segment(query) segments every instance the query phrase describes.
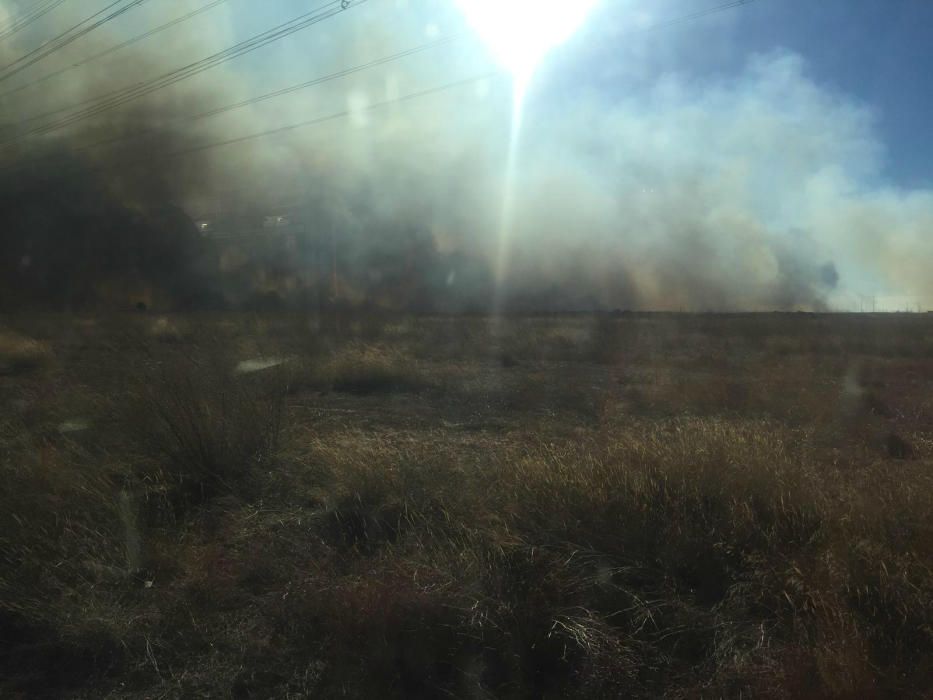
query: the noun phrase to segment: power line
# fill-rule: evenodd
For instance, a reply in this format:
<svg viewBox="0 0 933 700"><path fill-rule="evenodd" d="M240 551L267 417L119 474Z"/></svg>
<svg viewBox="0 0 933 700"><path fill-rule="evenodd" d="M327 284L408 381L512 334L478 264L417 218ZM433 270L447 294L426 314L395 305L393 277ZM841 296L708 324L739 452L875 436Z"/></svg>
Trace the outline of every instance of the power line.
<svg viewBox="0 0 933 700"><path fill-rule="evenodd" d="M2 27L0 27L0 35L4 34L18 24L37 12L41 11L55 0L41 0L38 2L34 3L29 7L23 9L16 7L5 20Z"/></svg>
<svg viewBox="0 0 933 700"><path fill-rule="evenodd" d="M411 93L395 98L374 103L359 109L346 109L313 119L271 129L209 143L164 154L158 157L162 159L172 159L195 153L255 140L333 121L363 112L377 111L387 107L419 99L468 85L477 83L501 76L506 72L502 69L494 71ZM152 161L148 159L144 161L126 164L133 165Z"/></svg>
<svg viewBox="0 0 933 700"><path fill-rule="evenodd" d="M41 115L35 115L19 123L74 110L87 104L91 106L55 122L39 126L27 132L24 136L50 132L97 114L186 79L222 63L250 52L332 16L348 8L352 3L332 0L318 8L215 54L152 79L123 88ZM354 4L360 4L367 0L355 0Z"/></svg>
<svg viewBox="0 0 933 700"><path fill-rule="evenodd" d="M437 39L397 53L385 56L339 71L244 100L210 109L206 111L172 119L169 123L176 122L192 122L212 117L251 105L296 92L357 73L461 40L467 37L468 33L464 32ZM125 141L142 140L156 134L157 130L152 129L109 138L72 149L72 153L98 148ZM45 160L55 156L46 156L37 160Z"/></svg>
<svg viewBox="0 0 933 700"><path fill-rule="evenodd" d="M270 99L292 93L428 50L463 39L468 34L458 33L359 65L284 88L182 118L177 121L194 121L214 116ZM169 154L165 157L177 157L187 154L247 141L329 121L350 115L352 110L343 110L327 116L274 129L212 143ZM371 105L363 111L375 110L400 102L409 101L469 83L484 80L499 75L504 71L495 71L490 73L404 96L395 100L389 100ZM709 8L703 11L665 21L627 33L634 34L651 31L663 27L688 21L750 3L757 0L740 0ZM84 150L122 141L146 138L151 132L140 132L136 134L109 139L74 150Z"/></svg>
<svg viewBox="0 0 933 700"><path fill-rule="evenodd" d="M504 68L493 71L400 96L395 98L374 103L358 109L346 109L316 118L258 132L207 143L192 147L132 161L121 163L119 167L124 168L151 164L154 160L169 160L197 153L256 140L334 121L362 112L371 112L395 105L442 93L456 88L478 83L505 75ZM83 172L104 170L111 166L100 166L81 171Z"/></svg>
<svg viewBox="0 0 933 700"><path fill-rule="evenodd" d="M213 108L209 110L172 120L182 122L192 122L220 115L231 111L313 87L383 65L464 39L468 34L461 33L444 37L415 47L332 73L233 103ZM128 140L147 137L153 131L144 131L133 134L123 135L85 146L78 150L94 148Z"/></svg>
<svg viewBox="0 0 933 700"><path fill-rule="evenodd" d="M376 111L394 105L412 101L471 84L479 83L504 74L505 70L501 69L411 93L392 99L374 103L360 109L346 109L321 117L254 133L213 142L165 154L161 158L172 159L191 154L251 141L345 118L361 111L366 112ZM296 91L308 86L368 68L442 44L457 40L464 35L453 35L418 47L328 76L297 85L193 116L196 119L221 113L276 96ZM757 0L734 0L727 3L642 28L639 33L690 21L752 3Z"/></svg>
<svg viewBox="0 0 933 700"><path fill-rule="evenodd" d="M16 127L69 111L81 106L87 105L108 97L116 95L126 90L128 88L120 88L104 94L85 99L79 102L64 108L59 108L19 119L15 122L0 125L0 133L7 132ZM135 83L132 87L136 87L142 85L142 83Z"/></svg>
<svg viewBox="0 0 933 700"><path fill-rule="evenodd" d="M229 60L250 52L333 15L341 11L336 9L319 16L314 15L328 6L324 6L224 51L145 83L142 83L64 108L24 120L29 121L75 109L89 103L100 102L59 120L30 130L24 136L49 133L121 105L155 91L174 84ZM748 4L755 0L735 0L724 4L657 24L642 30L652 30L697 19L704 16ZM347 9L349 3L341 2L341 9ZM357 5L366 0L358 0Z"/></svg>
<svg viewBox="0 0 933 700"><path fill-rule="evenodd" d="M190 120L197 120L214 116L250 105L296 92L369 69L383 65L435 48L452 43L464 38L464 34L449 36L408 49L404 51L386 56L346 69L294 85L200 113L191 116Z"/></svg>
<svg viewBox="0 0 933 700"><path fill-rule="evenodd" d="M297 92L383 65L433 49L460 41L470 36L469 32L461 32L424 43L409 49L372 60L355 66L243 100L172 120L180 122L192 122L230 112L248 106ZM717 12L721 12L756 0L738 0L697 12L654 24L629 33L641 33L696 19ZM134 134L123 135L85 146L81 150L103 146L123 141L147 137L152 131L145 131Z"/></svg>
<svg viewBox="0 0 933 700"><path fill-rule="evenodd" d="M38 126L26 132L21 139L36 134L47 134L132 101L187 79L221 64L256 50L301 30L337 15L347 9L361 5L368 0L332 0L314 10L217 53L149 80L116 92L112 97L103 96L99 103L78 111L57 121ZM73 105L70 110L80 105Z"/></svg>
<svg viewBox="0 0 933 700"><path fill-rule="evenodd" d="M342 70L233 103L213 108L206 111L172 119L171 122L191 122L215 116L248 106L296 92L389 63L467 38L468 33L464 32L437 39L406 50L385 56ZM75 150L84 150L136 138L144 138L153 132L149 130L115 137L84 146ZM34 119L52 115L64 110L55 112L49 112L29 119Z"/></svg>
<svg viewBox="0 0 933 700"><path fill-rule="evenodd" d="M8 38L53 10L65 2L65 0L50 0L39 4L18 17L14 17L10 23L0 31L0 40Z"/></svg>
<svg viewBox="0 0 933 700"><path fill-rule="evenodd" d="M31 82L22 85L1 94L0 99L33 87L70 71L84 66L92 62L144 40L204 13L228 1L229 0L214 0L204 6L179 17L86 58L45 75Z"/></svg>
<svg viewBox="0 0 933 700"><path fill-rule="evenodd" d="M66 38L68 34L79 28L84 24L124 1L125 0L117 0L111 4L107 6L90 17L83 20L50 40L44 42L39 46L8 64L0 67L0 74L9 69L41 52L49 47Z"/></svg>
<svg viewBox="0 0 933 700"><path fill-rule="evenodd" d="M132 0L124 6L115 10L108 15L81 29L82 25L86 24L120 4L125 0L117 0L106 7L63 32L47 43L22 56L6 66L0 67L0 82L6 80L77 40L105 24L148 1L146 0Z"/></svg>
<svg viewBox="0 0 933 700"><path fill-rule="evenodd" d="M687 23L708 16L754 3L757 0L731 0L733 1L701 10L654 24L641 30L647 32Z"/></svg>

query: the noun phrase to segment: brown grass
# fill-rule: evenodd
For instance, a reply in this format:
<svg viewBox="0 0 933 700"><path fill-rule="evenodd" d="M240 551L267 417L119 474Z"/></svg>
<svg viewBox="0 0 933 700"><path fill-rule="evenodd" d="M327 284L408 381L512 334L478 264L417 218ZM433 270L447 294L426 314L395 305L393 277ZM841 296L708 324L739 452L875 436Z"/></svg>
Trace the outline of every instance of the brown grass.
<svg viewBox="0 0 933 700"><path fill-rule="evenodd" d="M923 697L933 682L933 430L927 321L812 317L656 317L633 314L599 319L520 319L493 343L483 319L417 319L345 324L350 335L311 337L306 318L200 320L170 344L111 324L84 331L36 329L60 358L63 371L0 377L0 389L15 408L0 419L0 466L4 483L0 545L0 689L4 694L92 697L288 696L415 697ZM68 405L82 406L93 428L71 435L49 428ZM291 363L240 376L234 367L258 353L292 358Z"/></svg>
<svg viewBox="0 0 933 700"><path fill-rule="evenodd" d="M198 504L217 496L233 494L249 497L256 491L256 475L275 467L276 452L283 419L284 379L276 367L257 376L236 374L230 357L215 348L200 356L183 352L171 352L152 357L129 385L135 395L130 399L136 403L128 430L139 445L138 472L148 490L163 494L176 505Z"/></svg>
<svg viewBox="0 0 933 700"><path fill-rule="evenodd" d="M48 345L42 342L17 333L0 329L0 375L25 373L49 366L53 359L53 355Z"/></svg>

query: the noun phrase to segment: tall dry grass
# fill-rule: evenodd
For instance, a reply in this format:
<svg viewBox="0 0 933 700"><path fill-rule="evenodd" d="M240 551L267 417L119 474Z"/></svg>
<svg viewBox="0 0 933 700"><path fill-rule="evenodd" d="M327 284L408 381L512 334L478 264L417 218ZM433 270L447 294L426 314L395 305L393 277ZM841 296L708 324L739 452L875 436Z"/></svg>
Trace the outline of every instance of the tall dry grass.
<svg viewBox="0 0 933 700"><path fill-rule="evenodd" d="M250 497L256 493L256 475L273 467L284 416L285 379L276 367L258 375L238 376L232 357L215 347L213 351L202 354L169 352L155 358L131 381L133 410L129 429L139 446L141 476L145 482L167 490L171 499L196 505L219 495L234 494Z"/></svg>
<svg viewBox="0 0 933 700"><path fill-rule="evenodd" d="M857 478L821 461L795 432L760 421L738 426L716 419L680 419L663 424L638 425L609 440L594 434L588 441L532 442L473 461L463 451L439 454L369 438L315 447L318 459L333 466L319 488L320 514L311 519L313 529L337 550L365 557L373 580L322 574L342 605L370 610L369 595L379 595L380 605L434 608L440 598L448 613L418 629L431 636L453 625L460 633L427 653L410 639L378 652L407 665L409 654L428 655L407 671L409 684L454 669L447 691L529 695L588 696L592 694L848 697L899 694L920 688L930 676L930 605L933 583L922 533L929 531L930 475L914 472L915 486L906 491L881 472ZM314 602L299 596L299 615L324 616ZM368 680L376 687L397 687L398 678L388 673ZM373 624L354 634L379 636L386 621ZM383 576L398 576L399 566L415 579L378 583ZM881 509L864 493L890 498Z"/></svg>
<svg viewBox="0 0 933 700"><path fill-rule="evenodd" d="M933 488L925 332L920 325L875 327L814 317L655 317L628 314L600 319L541 318L506 324L493 345L484 319L416 319L321 338L303 318L191 320L170 343L147 334L145 323L131 339L118 322L53 342L57 361L74 374L67 391L94 393L73 403L87 412L91 429L72 435L55 430L58 408L47 419L15 409L0 418L0 468L7 488L0 497L0 693L30 696L165 697L923 697L933 682ZM0 379L1 395L50 404L62 381L60 373L30 372ZM256 374L236 374L238 362L259 356L294 359ZM911 451L897 457L883 441L900 435Z"/></svg>

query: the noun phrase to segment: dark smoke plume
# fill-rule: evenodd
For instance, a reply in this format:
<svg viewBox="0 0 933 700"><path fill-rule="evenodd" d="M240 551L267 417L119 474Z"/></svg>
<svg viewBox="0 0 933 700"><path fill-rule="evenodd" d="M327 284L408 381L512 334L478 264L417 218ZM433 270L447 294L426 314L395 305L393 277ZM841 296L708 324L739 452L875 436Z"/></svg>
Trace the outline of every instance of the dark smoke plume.
<svg viewBox="0 0 933 700"><path fill-rule="evenodd" d="M174 30L170 41L135 44L106 61L9 97L0 107L6 128L0 135L0 287L3 306L37 303L71 307L130 303L137 298L164 306L361 303L420 310L487 310L496 298L512 310L651 309L715 310L818 309L830 306L861 279L883 280L933 303L933 287L922 261L930 243L920 233L933 218L933 195L866 186L877 179L880 151L867 110L826 92L808 78L802 60L786 53L754 58L736 77L703 83L669 76L622 96L549 96L547 70L528 108L513 191L516 216L509 233L511 254L502 289L494 289L509 133L510 93L507 81L492 80L373 112L368 105L489 69L477 44L454 45L441 60L409 60L219 116L191 121L189 116L307 78L352 66L419 43L431 18L445 31L459 29L454 12L434 19L434 10L413 1L389 32L380 21L380 8L369 6L311 41L301 36L246 64L232 64L46 136L17 139L30 127L27 118L118 89L203 57L234 42L223 22ZM350 116L315 127L208 150L197 147L343 110ZM102 30L77 44L49 69L119 42L124 36ZM204 236L195 224L204 219L215 233L238 232L238 237ZM28 37L4 48L5 60L30 46Z"/></svg>

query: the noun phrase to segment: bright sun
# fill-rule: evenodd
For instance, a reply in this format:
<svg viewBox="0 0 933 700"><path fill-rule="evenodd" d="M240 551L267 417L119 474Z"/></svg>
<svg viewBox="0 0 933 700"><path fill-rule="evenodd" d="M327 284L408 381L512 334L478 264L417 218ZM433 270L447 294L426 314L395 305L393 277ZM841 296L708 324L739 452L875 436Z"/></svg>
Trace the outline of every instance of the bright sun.
<svg viewBox="0 0 933 700"><path fill-rule="evenodd" d="M495 266L496 291L494 302L495 318L501 309L504 284L509 274L510 245L513 233L516 204L515 195L519 146L526 90L534 71L548 51L568 40L583 23L588 13L599 0L456 0L467 19L513 76L513 106L508 156L500 216L499 243Z"/></svg>
<svg viewBox="0 0 933 700"><path fill-rule="evenodd" d="M470 23L489 45L499 60L512 72L517 83L521 86L529 80L535 68L549 50L566 41L582 24L587 14L598 0L456 0Z"/></svg>

